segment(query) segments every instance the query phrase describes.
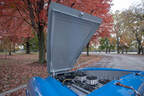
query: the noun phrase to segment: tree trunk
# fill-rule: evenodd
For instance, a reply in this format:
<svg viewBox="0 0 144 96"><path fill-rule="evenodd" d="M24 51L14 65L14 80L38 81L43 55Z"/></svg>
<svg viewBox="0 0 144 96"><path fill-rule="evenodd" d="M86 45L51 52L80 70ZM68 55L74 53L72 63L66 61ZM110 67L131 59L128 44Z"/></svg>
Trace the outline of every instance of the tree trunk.
<svg viewBox="0 0 144 96"><path fill-rule="evenodd" d="M16 51L15 47L14 47L13 51L15 54Z"/></svg>
<svg viewBox="0 0 144 96"><path fill-rule="evenodd" d="M142 46L142 54L144 54L144 48Z"/></svg>
<svg viewBox="0 0 144 96"><path fill-rule="evenodd" d="M10 41L10 44L8 52L9 55L12 55L11 49L13 48L11 48L12 46Z"/></svg>
<svg viewBox="0 0 144 96"><path fill-rule="evenodd" d="M138 54L142 53L141 52L141 49L138 49L137 55Z"/></svg>
<svg viewBox="0 0 144 96"><path fill-rule="evenodd" d="M11 57L12 53L11 55L11 50L9 50L9 54Z"/></svg>
<svg viewBox="0 0 144 96"><path fill-rule="evenodd" d="M45 61L45 43L44 40L45 42L44 35L44 25L40 19L40 13L44 7L44 0L38 0L37 4L38 6L36 9L38 10L34 10L32 5L31 0L25 0L27 1L27 5L29 6L27 6L29 13L29 15L32 27L34 28L32 29L35 29L37 33L39 45L39 63L43 64ZM38 11L36 13L38 20L39 21L35 21L35 13L33 12ZM48 3L49 3L52 1L50 0ZM38 29L37 27L38 25Z"/></svg>
<svg viewBox="0 0 144 96"><path fill-rule="evenodd" d="M127 55L128 50L129 49L125 49Z"/></svg>
<svg viewBox="0 0 144 96"><path fill-rule="evenodd" d="M141 47L141 41L138 37L138 33L136 31L135 36L137 41L138 47L138 49L137 54L141 54L142 45Z"/></svg>
<svg viewBox="0 0 144 96"><path fill-rule="evenodd" d="M140 50L139 48L137 54L140 54Z"/></svg>
<svg viewBox="0 0 144 96"><path fill-rule="evenodd" d="M141 45L141 44L142 43L138 42L138 50L137 54L141 54L141 50L142 52L141 48L142 50Z"/></svg>
<svg viewBox="0 0 144 96"><path fill-rule="evenodd" d="M15 53L16 52L15 45L14 43L13 47L13 51L11 51Z"/></svg>
<svg viewBox="0 0 144 96"><path fill-rule="evenodd" d="M111 48L109 48L109 54L111 52Z"/></svg>
<svg viewBox="0 0 144 96"><path fill-rule="evenodd" d="M108 50L107 46L105 52L107 55Z"/></svg>
<svg viewBox="0 0 144 96"><path fill-rule="evenodd" d="M122 54L124 54L124 49L122 47Z"/></svg>
<svg viewBox="0 0 144 96"><path fill-rule="evenodd" d="M45 61L45 41L43 29L43 26L40 26L38 34L38 38L39 44L38 42L39 46L39 63L41 64L45 63L46 59Z"/></svg>
<svg viewBox="0 0 144 96"><path fill-rule="evenodd" d="M29 38L28 36L26 43L26 54L30 54L30 47Z"/></svg>
<svg viewBox="0 0 144 96"><path fill-rule="evenodd" d="M117 54L121 53L120 52L120 48L119 41L119 37L117 35L116 39L117 39L116 45L117 43Z"/></svg>
<svg viewBox="0 0 144 96"><path fill-rule="evenodd" d="M89 42L86 47L87 49L87 56L89 56Z"/></svg>

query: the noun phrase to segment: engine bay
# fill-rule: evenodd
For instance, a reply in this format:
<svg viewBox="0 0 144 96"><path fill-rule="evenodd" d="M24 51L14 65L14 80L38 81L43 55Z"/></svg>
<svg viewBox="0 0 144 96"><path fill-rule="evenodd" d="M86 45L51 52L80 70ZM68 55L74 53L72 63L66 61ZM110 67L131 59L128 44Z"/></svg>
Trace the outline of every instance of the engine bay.
<svg viewBox="0 0 144 96"><path fill-rule="evenodd" d="M86 72L80 71L74 71L76 72L71 72L59 74L58 74L54 77L61 82L61 83L65 85L73 91L79 95L77 96L83 96L90 93L95 90L101 87L111 81L107 79L98 79L97 76L87 74Z"/></svg>

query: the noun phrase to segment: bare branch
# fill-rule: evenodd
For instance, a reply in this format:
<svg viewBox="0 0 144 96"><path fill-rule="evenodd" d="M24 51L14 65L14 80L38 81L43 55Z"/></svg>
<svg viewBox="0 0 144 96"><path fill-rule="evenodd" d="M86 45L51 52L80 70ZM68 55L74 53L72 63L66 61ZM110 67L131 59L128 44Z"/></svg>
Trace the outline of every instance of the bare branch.
<svg viewBox="0 0 144 96"><path fill-rule="evenodd" d="M73 7L75 4L76 3L72 3L71 6L72 9Z"/></svg>
<svg viewBox="0 0 144 96"><path fill-rule="evenodd" d="M26 23L32 26L24 17L20 11L19 8L16 7L16 8L23 19Z"/></svg>
<svg viewBox="0 0 144 96"><path fill-rule="evenodd" d="M29 1L31 0L27 0L28 9L30 18L32 25L32 26L36 31L37 29L36 24L34 20L35 18L34 13L31 2Z"/></svg>

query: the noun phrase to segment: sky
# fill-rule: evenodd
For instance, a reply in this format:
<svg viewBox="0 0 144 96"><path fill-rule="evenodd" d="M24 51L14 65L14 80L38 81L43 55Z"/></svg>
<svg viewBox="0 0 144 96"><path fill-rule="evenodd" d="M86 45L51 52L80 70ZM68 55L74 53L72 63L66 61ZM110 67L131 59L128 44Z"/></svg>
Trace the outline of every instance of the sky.
<svg viewBox="0 0 144 96"><path fill-rule="evenodd" d="M113 5L111 9L112 12L116 12L114 11L119 10L121 11L127 9L132 5L136 5L140 3L141 0L113 0L112 4L113 2Z"/></svg>

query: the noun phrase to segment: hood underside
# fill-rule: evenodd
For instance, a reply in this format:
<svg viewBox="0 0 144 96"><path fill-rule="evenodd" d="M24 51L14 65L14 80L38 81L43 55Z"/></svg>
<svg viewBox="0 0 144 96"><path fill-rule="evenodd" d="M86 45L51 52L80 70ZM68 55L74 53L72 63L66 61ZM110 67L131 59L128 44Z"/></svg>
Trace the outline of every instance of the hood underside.
<svg viewBox="0 0 144 96"><path fill-rule="evenodd" d="M50 5L49 9L48 18L48 25L47 44L47 65L48 71L49 73L66 71L72 69L77 60L81 53L81 52L86 45L89 41L98 28L101 22L101 19L97 17L82 12L65 6L63 5L52 2Z"/></svg>

